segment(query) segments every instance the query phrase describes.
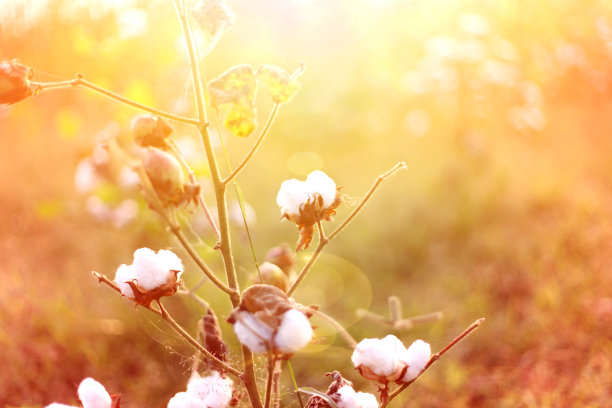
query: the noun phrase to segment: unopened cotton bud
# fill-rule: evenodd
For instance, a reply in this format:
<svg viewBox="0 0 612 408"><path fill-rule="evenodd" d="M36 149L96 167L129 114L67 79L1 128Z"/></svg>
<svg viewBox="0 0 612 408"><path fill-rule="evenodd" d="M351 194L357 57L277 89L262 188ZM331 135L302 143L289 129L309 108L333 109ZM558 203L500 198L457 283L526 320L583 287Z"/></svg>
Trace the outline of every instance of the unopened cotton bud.
<svg viewBox="0 0 612 408"><path fill-rule="evenodd" d="M162 118L153 115L143 114L133 118L131 122L131 130L134 136L134 139L139 145L144 147L149 146L160 147L162 148L167 146L166 139L172 133L172 129Z"/></svg>
<svg viewBox="0 0 612 408"><path fill-rule="evenodd" d="M111 408L112 400L104 386L92 378L85 378L80 384L78 388L78 395L84 408Z"/></svg>
<svg viewBox="0 0 612 408"><path fill-rule="evenodd" d="M407 366L406 372L402 378L402 382L407 382L416 378L423 370L431 358L431 346L426 342L420 339L413 342L409 348L402 354L401 358Z"/></svg>
<svg viewBox="0 0 612 408"><path fill-rule="evenodd" d="M33 75L32 69L14 61L4 61L0 62L0 105L5 104L12 104L20 101L32 95L35 91L31 84L31 79Z"/></svg>
<svg viewBox="0 0 612 408"><path fill-rule="evenodd" d="M265 259L270 262L278 266L287 274L288 274L291 269L296 261L294 252L291 249L288 244L285 243L279 246L271 248L267 253Z"/></svg>
<svg viewBox="0 0 612 408"><path fill-rule="evenodd" d="M143 163L144 168L157 194L164 204L171 203L177 201L182 194L184 186L184 175L179 161L171 154L155 147L146 147Z"/></svg>
<svg viewBox="0 0 612 408"><path fill-rule="evenodd" d="M196 373L190 380L187 387L187 393L195 396L201 400L206 408L224 408L228 406L232 398L233 390L233 383L231 379L222 377L217 371L213 371L212 374L205 377L201 377Z"/></svg>
<svg viewBox="0 0 612 408"><path fill-rule="evenodd" d="M361 392L356 392L351 386L345 385L338 390L337 393L339 396L337 403L338 408L378 408L378 402L373 394Z"/></svg>
<svg viewBox="0 0 612 408"><path fill-rule="evenodd" d="M259 268L259 273L255 272L251 277L254 282L268 284L277 287L285 292L288 288L289 284L288 278L281 268L274 264L269 262L264 262Z"/></svg>
<svg viewBox="0 0 612 408"><path fill-rule="evenodd" d="M389 382L393 382L399 379L406 365L401 359L401 357L405 351L405 347L399 339L392 335L388 335L382 339L365 339L358 343L352 355L351 360L362 376L369 379L384 383Z"/></svg>
<svg viewBox="0 0 612 408"><path fill-rule="evenodd" d="M170 399L168 403L167 408L207 408L203 401L196 396L192 394L185 392L179 392Z"/></svg>

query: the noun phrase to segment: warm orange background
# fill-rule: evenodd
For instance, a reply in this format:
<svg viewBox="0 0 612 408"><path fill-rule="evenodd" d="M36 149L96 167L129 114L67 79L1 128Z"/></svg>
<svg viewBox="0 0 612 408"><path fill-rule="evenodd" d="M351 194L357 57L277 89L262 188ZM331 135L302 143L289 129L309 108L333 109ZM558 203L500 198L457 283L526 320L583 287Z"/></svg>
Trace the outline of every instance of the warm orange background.
<svg viewBox="0 0 612 408"><path fill-rule="evenodd" d="M251 225L258 257L280 242L296 242L296 227L279 221L274 197L282 180L322 168L356 201L378 174L403 159L409 170L389 180L354 223L333 242L296 295L298 302L319 304L346 325L356 338L385 336L389 330L354 318L358 306L385 314L387 295L401 296L406 317L442 309L443 321L396 334L407 343L418 337L429 341L436 351L479 316L488 319L478 331L441 360L407 391L402 403L409 407L596 407L610 404L612 312L612 201L612 1L443 0L238 0L229 2L236 14L236 23L202 64L207 77L215 77L232 65L273 63L293 72L302 61L308 64L300 92L281 112L266 143L238 181L258 220ZM87 198L73 189L76 164L91 152L99 132L112 126L128 138L129 122L136 111L83 89L50 91L10 107L0 107L0 280L0 405L36 407L55 401L76 404L76 386L83 377L93 376L112 392L123 393L124 406L160 407L185 386L191 350L160 321L96 284L89 274L92 269L113 276L117 265L130 262L133 251L141 246L170 247L187 259L142 202L140 219L120 229L94 220L86 210ZM0 59L17 58L34 69L37 81L70 80L78 71L95 83L152 106L193 116L188 67L171 1L90 1L0 0ZM323 322L315 322L320 342L292 359L299 385L326 389L325 372L338 368L362 390L374 392L350 366L350 352ZM240 223L236 223L234 247L243 284L254 270L249 247ZM185 299L170 299L178 318L193 331L200 308ZM235 166L254 141L222 133ZM212 234L203 232L197 247L220 273L221 269ZM199 293L216 305L222 320L230 311L228 302L207 285ZM122 192L108 185L96 193L110 204L120 201ZM284 403L297 406L286 370L283 377ZM196 136L191 129L176 125L175 133L185 146ZM258 99L260 125L272 106L264 97ZM194 143L194 165L205 180L206 168ZM193 285L200 277L187 260L186 282ZM350 203L339 208L338 220L350 213ZM223 324L230 342L235 340L228 325Z"/></svg>

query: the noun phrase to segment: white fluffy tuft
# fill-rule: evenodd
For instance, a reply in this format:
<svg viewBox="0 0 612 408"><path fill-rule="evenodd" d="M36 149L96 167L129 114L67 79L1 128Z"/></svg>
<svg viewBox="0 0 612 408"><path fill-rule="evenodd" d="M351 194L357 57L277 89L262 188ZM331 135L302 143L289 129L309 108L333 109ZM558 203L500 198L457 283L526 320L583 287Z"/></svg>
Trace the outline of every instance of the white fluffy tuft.
<svg viewBox="0 0 612 408"><path fill-rule="evenodd" d="M134 259L131 265L121 265L116 272L115 281L121 290L122 294L129 298L133 298L134 294L127 282L135 280L138 285L147 290L156 288L166 283L173 272L171 271L178 271L179 278L183 271L183 266L181 260L172 252L168 250L161 250L156 253L152 250L148 248L140 248L134 252Z"/></svg>
<svg viewBox="0 0 612 408"><path fill-rule="evenodd" d="M237 319L233 326L236 335L241 344L246 345L252 352L261 354L262 353L267 353L273 332L273 328L262 322L250 313L245 311L237 313Z"/></svg>
<svg viewBox="0 0 612 408"><path fill-rule="evenodd" d="M202 401L205 407L210 408L224 408L228 405L232 398L233 388L233 383L231 379L222 377L216 370L212 374L205 377L201 377L196 373L190 380L187 386L187 393L197 397Z"/></svg>
<svg viewBox="0 0 612 408"><path fill-rule="evenodd" d="M282 321L274 340L277 349L281 352L287 354L294 353L306 345L312 339L313 331L308 319L305 314L295 309L290 309L283 314Z"/></svg>
<svg viewBox="0 0 612 408"><path fill-rule="evenodd" d="M431 357L431 346L426 342L420 339L413 342L409 348L403 353L401 358L407 365L407 371L402 379L406 382L410 381L416 378L425 367Z"/></svg>
<svg viewBox="0 0 612 408"><path fill-rule="evenodd" d="M400 357L405 350L401 341L393 335L388 335L382 339L364 339L356 346L351 358L355 367L368 367L374 374L391 379L400 372L404 364Z"/></svg>
<svg viewBox="0 0 612 408"><path fill-rule="evenodd" d="M167 408L207 408L203 401L196 396L187 392L179 392L170 399L168 403Z"/></svg>
<svg viewBox="0 0 612 408"><path fill-rule="evenodd" d="M355 392L353 388L347 385L342 387L336 392L341 396L337 404L339 408L378 408L378 402L373 394L361 392Z"/></svg>
<svg viewBox="0 0 612 408"><path fill-rule="evenodd" d="M78 388L78 395L84 408L110 408L112 401L110 396L103 385L92 378L85 378L80 384Z"/></svg>
<svg viewBox="0 0 612 408"><path fill-rule="evenodd" d="M283 182L277 196L277 203L281 209L281 214L287 214L290 216L295 216L299 215L300 207L308 201L318 195L322 196L324 207L329 207L334 203L336 194L336 183L322 171L317 170L309 174L306 181L300 181L296 179L287 180Z"/></svg>

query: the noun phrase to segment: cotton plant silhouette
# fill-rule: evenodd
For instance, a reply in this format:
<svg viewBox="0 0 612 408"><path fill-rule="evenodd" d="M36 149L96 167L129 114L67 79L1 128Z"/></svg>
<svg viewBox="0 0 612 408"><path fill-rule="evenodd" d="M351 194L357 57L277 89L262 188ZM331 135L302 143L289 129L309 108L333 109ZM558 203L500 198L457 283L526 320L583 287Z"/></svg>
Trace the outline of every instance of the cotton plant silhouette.
<svg viewBox="0 0 612 408"><path fill-rule="evenodd" d="M351 212L328 234L324 225L333 218L343 198L334 180L321 171L314 171L303 181L293 179L283 182L277 196L281 216L298 227L297 251L307 248L318 235L318 244L297 275L289 276L296 263L294 252L287 246L273 247L264 263L252 274L255 285L240 289L232 249L226 192L238 174L244 170L266 137L282 105L289 102L300 89L298 79L306 67L300 66L292 73L274 65L237 65L205 84L198 59L208 54L234 22L233 11L221 0L202 0L191 10L184 1L174 0L174 6L183 31L190 64L197 117L186 117L141 104L92 83L78 73L74 79L55 82L37 82L32 68L13 60L0 62L0 103L10 105L44 92L64 88L85 88L145 112L131 121L132 144L123 143L111 134L99 142L97 148L104 153L105 160L129 171L149 206L181 244L207 279L227 296L234 309L227 320L241 344L242 361L231 361L214 309L198 298L207 308L196 335L191 334L170 315L162 299L183 290L197 296L181 279L186 272L181 259L170 250L136 249L131 263L118 266L113 280L97 271L92 273L96 279L127 299L161 317L194 348L194 365L186 389L174 395L166 405L171 408L199 407L220 408L240 403L245 391L252 408L280 407L279 378L284 362L313 340L314 332L309 320L315 314L330 323L353 350L351 360L358 374L378 385L379 396L358 391L337 371L329 374L333 381L326 392L309 387L296 388L296 395L301 405L300 392L310 395L306 407L370 408L386 406L446 352L479 326L483 319L477 320L439 352L432 354L430 344L418 338L408 348L394 335L357 341L334 319L312 305L303 305L291 297L329 242L345 229L372 197L383 182L407 167L400 162L379 175ZM262 88L274 104L250 151L228 176L221 175L209 128L209 112L222 117L222 126L237 137L248 137L256 132L256 99L258 88ZM176 144L171 121L196 127L200 135L215 196L216 218L209 210L194 172ZM205 263L183 231L180 214L193 206L203 211L217 239L216 249L223 260L225 279ZM96 381L88 377L79 385L78 394L84 408L107 408L120 406L120 395L111 395ZM397 328L408 328L415 324L440 318L440 314L430 314L414 319L402 319L399 300L393 296L390 301L392 319L388 320L367 311L358 311L362 317ZM254 354L264 355L267 361L267 377L263 387L256 381ZM199 54L193 30L200 30L205 43ZM58 402L47 407L67 407Z"/></svg>

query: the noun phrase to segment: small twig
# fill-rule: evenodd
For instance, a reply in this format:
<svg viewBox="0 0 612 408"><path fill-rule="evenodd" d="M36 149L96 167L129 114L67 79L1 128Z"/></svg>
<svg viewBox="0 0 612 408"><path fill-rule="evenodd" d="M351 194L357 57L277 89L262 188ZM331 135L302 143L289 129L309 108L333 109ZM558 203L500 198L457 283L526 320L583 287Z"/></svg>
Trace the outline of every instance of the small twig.
<svg viewBox="0 0 612 408"><path fill-rule="evenodd" d="M410 329L417 325L436 321L443 318L443 313L440 311L434 312L408 318L396 320L391 318L387 318L378 314L362 309L358 309L356 313L358 317L367 319L373 322L399 330L405 330Z"/></svg>
<svg viewBox="0 0 612 408"><path fill-rule="evenodd" d="M328 322L344 339L350 346L354 348L357 344L357 342L340 323L333 318L322 311L302 306L298 306L298 309L304 312L312 313L317 316Z"/></svg>
<svg viewBox="0 0 612 408"><path fill-rule="evenodd" d="M331 240L346 227L365 205L372 196L382 181L398 172L399 171L407 169L407 166L405 162L400 162L386 172L378 176L376 180L362 199L358 205L340 225L329 235L328 239Z"/></svg>
<svg viewBox="0 0 612 408"><path fill-rule="evenodd" d="M340 225L326 238L322 234L322 229L319 222L319 228L320 238L322 237L325 239L320 240L317 247L291 287L287 290L287 295L290 296L295 290L319 256L326 245L330 241L349 224L352 219L357 215L374 193L380 184L387 178L393 175L399 171L408 168L404 162L400 162L386 172L378 176L376 180L365 195L363 197L358 205Z"/></svg>
<svg viewBox="0 0 612 408"><path fill-rule="evenodd" d="M273 395L274 393L273 406L275 408L280 408L280 379L282 372L282 360L276 360L275 365L273 376Z"/></svg>
<svg viewBox="0 0 612 408"><path fill-rule="evenodd" d="M222 184L227 184L232 180L243 170L246 165L257 151L259 147L269 132L271 126L275 119L280 108L280 104L276 103L274 107L269 116L256 142L253 146L249 152L242 161L231 174L221 181Z"/></svg>
<svg viewBox="0 0 612 408"><path fill-rule="evenodd" d="M269 353L267 357L268 363L267 379L266 386L266 390L264 402L264 408L269 408L270 406L272 390L272 385L274 373L274 369L276 358L273 353Z"/></svg>
<svg viewBox="0 0 612 408"><path fill-rule="evenodd" d="M385 402L380 404L379 408L384 408L398 395L411 385L415 381L445 353L462 340L473 331L478 328L481 323L486 319L480 318L473 323L465 330L458 336L454 339L445 347L440 351L432 356L422 371L412 380L402 385L389 394Z"/></svg>
<svg viewBox="0 0 612 408"><path fill-rule="evenodd" d="M140 109L171 120L187 124L196 125L200 124L198 120L177 115L141 104L116 93L103 88L95 84L84 79L83 74L77 74L76 78L72 80L61 81L57 82L32 82L32 86L36 88L38 93L47 90L73 87L78 86L83 86L108 97L138 109Z"/></svg>
<svg viewBox="0 0 612 408"><path fill-rule="evenodd" d="M170 227L172 232L181 243L185 249L205 275L218 287L226 293L233 296L239 295L236 290L231 288L226 285L218 278L214 274L211 269L207 266L199 255L184 235L179 229Z"/></svg>
<svg viewBox="0 0 612 408"><path fill-rule="evenodd" d="M165 320L184 338L215 365L220 368L241 379L242 377L242 373L220 360L211 353L203 346L196 341L193 337L186 332L184 328L177 323L165 309L159 300L157 301L159 309L158 311L150 306L142 305L143 307L160 316ZM114 290L121 294L121 290L113 281L109 280L106 276L92 270L92 275L100 282L106 284Z"/></svg>
<svg viewBox="0 0 612 408"><path fill-rule="evenodd" d="M169 144L179 161L187 173L192 184L197 184L195 174L189 165L184 158L177 145L172 141ZM217 239L220 239L220 233L218 228L211 214L207 205L204 200L201 190L198 196L198 201L200 205L204 211L206 217L213 229L216 235Z"/></svg>

